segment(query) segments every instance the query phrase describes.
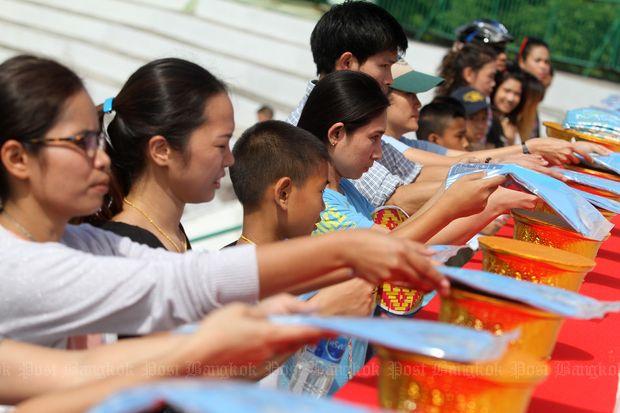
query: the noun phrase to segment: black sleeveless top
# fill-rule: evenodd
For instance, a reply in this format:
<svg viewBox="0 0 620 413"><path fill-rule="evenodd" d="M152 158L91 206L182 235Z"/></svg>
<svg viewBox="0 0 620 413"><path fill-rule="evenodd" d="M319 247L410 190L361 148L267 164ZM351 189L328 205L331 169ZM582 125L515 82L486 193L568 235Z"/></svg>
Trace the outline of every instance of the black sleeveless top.
<svg viewBox="0 0 620 413"><path fill-rule="evenodd" d="M133 241L154 248L161 248L166 249L163 243L151 232L143 228L122 222L113 221L109 221L100 226L103 229L109 231L121 236L129 238ZM187 250L191 250L191 245L185 233L184 228L180 224L180 228L185 237Z"/></svg>

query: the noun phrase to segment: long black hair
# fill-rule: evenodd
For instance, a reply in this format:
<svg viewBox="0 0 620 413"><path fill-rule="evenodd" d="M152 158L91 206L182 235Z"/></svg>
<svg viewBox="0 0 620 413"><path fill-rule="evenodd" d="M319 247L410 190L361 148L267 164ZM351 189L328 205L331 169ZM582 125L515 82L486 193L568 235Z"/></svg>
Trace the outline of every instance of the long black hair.
<svg viewBox="0 0 620 413"><path fill-rule="evenodd" d="M346 131L350 133L367 124L387 109L389 101L377 81L365 73L350 71L337 71L327 75L319 81L310 94L301 114L298 126L310 132L327 144L329 128L336 123L342 122Z"/></svg>

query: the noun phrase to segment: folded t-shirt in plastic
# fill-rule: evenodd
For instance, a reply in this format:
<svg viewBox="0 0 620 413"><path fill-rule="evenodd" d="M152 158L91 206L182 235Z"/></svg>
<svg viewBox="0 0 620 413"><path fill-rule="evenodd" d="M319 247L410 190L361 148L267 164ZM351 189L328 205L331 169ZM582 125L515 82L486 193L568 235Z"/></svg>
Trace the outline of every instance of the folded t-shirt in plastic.
<svg viewBox="0 0 620 413"><path fill-rule="evenodd" d="M620 312L620 301L612 302L601 301L566 290L541 284L538 284L488 272L441 266L436 268L450 279L474 289L530 305L537 308L566 317L584 319L602 318L608 312Z"/></svg>
<svg viewBox="0 0 620 413"><path fill-rule="evenodd" d="M620 153L616 152L609 155L590 154L593 160L592 165L599 168L612 171L620 175Z"/></svg>
<svg viewBox="0 0 620 413"><path fill-rule="evenodd" d="M615 213L620 214L620 202L598 195L590 193L574 188L572 189L589 201L592 205Z"/></svg>
<svg viewBox="0 0 620 413"><path fill-rule="evenodd" d="M617 195L620 195L620 182L607 179L592 175L556 167L552 168L552 169L560 173L570 181L595 188L612 192Z"/></svg>
<svg viewBox="0 0 620 413"><path fill-rule="evenodd" d="M177 379L163 381L131 388L120 392L110 397L88 412L93 413L132 413L150 411L165 404L180 412L197 413L287 413L291 412L308 413L367 413L372 411L359 406L354 406L329 399L321 399L270 389L253 384L231 381L226 382L194 379Z"/></svg>
<svg viewBox="0 0 620 413"><path fill-rule="evenodd" d="M518 331L511 332L505 336L497 336L483 331L479 331L450 324L411 319L393 318L324 317L305 315L282 315L269 317L274 323L283 324L308 325L324 329L342 335L351 336L393 349L453 361L470 363L495 360L502 356L508 343L518 337Z"/></svg>
<svg viewBox="0 0 620 413"><path fill-rule="evenodd" d="M613 224L606 220L597 209L592 206L588 201L561 181L541 173L513 164L456 164L450 168L446 182L447 188L459 178L464 175L485 170L487 177L499 175L508 175L516 182L532 193L540 197L564 219L571 228L588 238L596 240L603 240L612 228Z"/></svg>
<svg viewBox="0 0 620 413"><path fill-rule="evenodd" d="M565 128L573 129L578 131L595 134L611 140L620 140L620 115L613 111L591 107L572 109L567 112L563 124Z"/></svg>

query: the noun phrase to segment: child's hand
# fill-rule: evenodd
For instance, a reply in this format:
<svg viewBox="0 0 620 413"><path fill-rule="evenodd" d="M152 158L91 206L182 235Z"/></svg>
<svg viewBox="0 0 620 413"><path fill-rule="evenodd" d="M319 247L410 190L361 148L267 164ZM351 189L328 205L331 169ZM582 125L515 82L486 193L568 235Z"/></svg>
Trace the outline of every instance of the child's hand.
<svg viewBox="0 0 620 413"><path fill-rule="evenodd" d="M349 266L353 268L355 275L365 279L375 286L383 282L388 282L412 287L424 291L430 291L436 289L442 294L447 294L449 290L449 281L434 268L429 258L434 253L419 243L399 238L373 230L357 230L353 231L346 231L346 235L351 237L348 241L350 246L347 250Z"/></svg>
<svg viewBox="0 0 620 413"><path fill-rule="evenodd" d="M500 186L489 198L488 202L489 206L493 210L495 214L500 215L509 212L509 210L518 208L523 209L532 209L536 206L537 196L520 191L508 189Z"/></svg>
<svg viewBox="0 0 620 413"><path fill-rule="evenodd" d="M479 173L469 174L462 177L455 181L446 191L440 200L435 206L437 208L446 208L452 210L454 218L456 218L474 215L481 212L485 209L489 196L506 180L506 176L497 176L489 178L484 178L484 171Z"/></svg>

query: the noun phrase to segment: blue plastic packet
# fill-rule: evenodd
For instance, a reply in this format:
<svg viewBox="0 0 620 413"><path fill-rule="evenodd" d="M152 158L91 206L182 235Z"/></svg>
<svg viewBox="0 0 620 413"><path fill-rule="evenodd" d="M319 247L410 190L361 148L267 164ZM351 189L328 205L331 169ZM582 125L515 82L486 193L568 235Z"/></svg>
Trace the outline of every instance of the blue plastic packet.
<svg viewBox="0 0 620 413"><path fill-rule="evenodd" d="M444 263L457 254L460 250L464 248L468 248L467 245L432 245L427 247L435 252L431 258L433 260L442 263Z"/></svg>
<svg viewBox="0 0 620 413"><path fill-rule="evenodd" d="M541 284L537 284L487 272L450 267L439 266L436 268L452 281L460 283L477 290L523 303L539 309L566 317L584 319L603 318L608 312L620 312L620 301L612 302L601 301L566 290Z"/></svg>
<svg viewBox="0 0 620 413"><path fill-rule="evenodd" d="M444 323L402 318L366 318L344 317L323 317L303 315L278 315L269 317L271 321L279 324L302 325L313 326L346 336L351 336L393 349L452 361L469 363L495 360L502 356L509 342L518 337L518 331L511 332L505 336L496 336L490 333Z"/></svg>
<svg viewBox="0 0 620 413"><path fill-rule="evenodd" d="M573 188L574 192L575 191L586 199L593 205L597 207L601 208L614 213L620 214L620 202L598 195L589 193L578 189Z"/></svg>
<svg viewBox="0 0 620 413"><path fill-rule="evenodd" d="M331 399L320 399L262 387L255 384L235 381L223 381L192 379L174 379L135 387L121 391L110 397L88 412L93 413L130 413L151 411L154 407L159 406L164 402L175 411L197 413L287 413L291 412L310 413L367 413L378 411L336 401Z"/></svg>
<svg viewBox="0 0 620 413"><path fill-rule="evenodd" d="M532 193L540 197L560 215L568 224L573 229L586 237L596 240L603 240L612 228L613 224L606 220L589 202L563 182L544 174L513 164L456 164L450 169L445 186L449 186L462 176L466 174L482 171L487 172L487 176L508 175L517 183Z"/></svg>
<svg viewBox="0 0 620 413"><path fill-rule="evenodd" d="M620 196L620 182L607 179L596 176L557 167L553 167L552 169L560 173L568 179L573 182L608 191Z"/></svg>
<svg viewBox="0 0 620 413"><path fill-rule="evenodd" d="M617 112L591 107L580 108L567 111L563 124L565 128L573 129L579 131L594 134L612 140L620 140L620 116Z"/></svg>
<svg viewBox="0 0 620 413"><path fill-rule="evenodd" d="M620 153L616 152L609 155L590 154L593 160L592 165L601 169L608 170L620 175Z"/></svg>

